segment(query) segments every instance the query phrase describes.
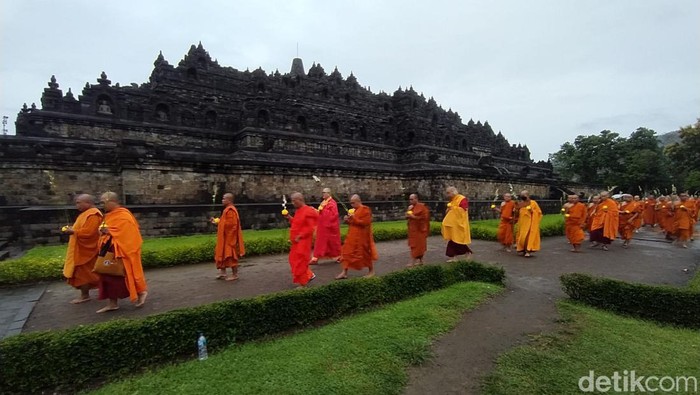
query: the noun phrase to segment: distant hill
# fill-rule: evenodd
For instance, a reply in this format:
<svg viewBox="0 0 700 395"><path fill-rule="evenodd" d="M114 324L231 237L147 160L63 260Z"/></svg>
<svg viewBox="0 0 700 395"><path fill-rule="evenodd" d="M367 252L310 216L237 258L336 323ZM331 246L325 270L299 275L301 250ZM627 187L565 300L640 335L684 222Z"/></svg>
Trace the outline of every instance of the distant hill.
<svg viewBox="0 0 700 395"><path fill-rule="evenodd" d="M677 142L680 142L681 140L679 131L673 131L663 134L662 134L657 137L661 146L664 147Z"/></svg>

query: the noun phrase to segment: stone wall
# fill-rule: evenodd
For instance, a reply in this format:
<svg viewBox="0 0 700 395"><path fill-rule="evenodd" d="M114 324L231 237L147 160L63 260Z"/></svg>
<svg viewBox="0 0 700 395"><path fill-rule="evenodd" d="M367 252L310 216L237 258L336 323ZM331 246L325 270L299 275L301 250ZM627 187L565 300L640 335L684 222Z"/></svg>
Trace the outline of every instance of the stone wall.
<svg viewBox="0 0 700 395"><path fill-rule="evenodd" d="M35 245L66 243L68 237L60 234L60 228L65 225L72 224L78 213L72 205L60 207L0 207L0 238L15 240L15 245L25 249ZM220 215L221 205L137 205L128 207L139 221L143 237L155 237L211 233L215 233L215 227L208 222L208 218ZM281 204L275 203L236 203L244 229L264 229L286 227L286 222L280 214ZM364 203L373 209L373 219L377 222L403 219L408 204L406 200L393 201L368 201ZM489 219L497 217L490 209L491 200L472 200L470 204L470 219ZM433 220L441 220L445 209L445 201L425 201L431 209ZM546 213L559 213L560 200L539 200L539 204Z"/></svg>

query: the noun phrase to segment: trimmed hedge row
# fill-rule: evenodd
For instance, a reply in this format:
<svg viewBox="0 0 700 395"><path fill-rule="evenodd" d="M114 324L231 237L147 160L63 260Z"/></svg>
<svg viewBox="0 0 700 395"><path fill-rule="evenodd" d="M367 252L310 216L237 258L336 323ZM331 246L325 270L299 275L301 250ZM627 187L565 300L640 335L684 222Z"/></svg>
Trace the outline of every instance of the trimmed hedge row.
<svg viewBox="0 0 700 395"><path fill-rule="evenodd" d="M658 322L692 328L700 328L700 292L690 289L629 283L622 281L605 278L594 277L584 274L572 273L563 275L560 278L565 292L572 299L594 307L605 309L613 312Z"/></svg>
<svg viewBox="0 0 700 395"><path fill-rule="evenodd" d="M503 269L472 262L458 262L448 265L431 265L392 273L381 277L335 282L321 287L283 292L246 299L230 300L198 307L181 309L141 319L122 319L99 324L82 326L66 330L23 334L0 341L0 393L17 392L37 392L42 390L75 391L100 381L141 371L145 368L183 358L192 358L196 351L196 337L201 330L207 337L209 350L216 350L238 343L308 326L321 321L335 318L386 303L394 302L465 281L480 281L502 284L506 275Z"/></svg>

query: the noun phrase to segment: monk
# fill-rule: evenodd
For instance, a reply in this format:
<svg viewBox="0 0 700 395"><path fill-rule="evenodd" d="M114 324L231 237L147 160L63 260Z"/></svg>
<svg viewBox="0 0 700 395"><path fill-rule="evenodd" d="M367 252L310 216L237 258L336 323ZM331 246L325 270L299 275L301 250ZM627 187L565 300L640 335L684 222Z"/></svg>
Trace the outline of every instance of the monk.
<svg viewBox="0 0 700 395"><path fill-rule="evenodd" d="M215 260L218 271L217 279L224 279L227 281L235 281L239 279L238 274L238 265L239 259L245 255L245 249L239 215L237 210L233 203L234 198L232 193L225 193L222 198L223 211L219 219L211 218L210 221L217 226L217 241L215 249ZM231 276L227 277L227 268L231 268Z"/></svg>
<svg viewBox="0 0 700 395"><path fill-rule="evenodd" d="M406 266L409 267L417 266L423 264L423 258L427 249L427 238L430 232L430 212L428 207L424 204L420 202L417 194L411 194L409 197L409 206L406 214L408 230L408 243L413 261Z"/></svg>
<svg viewBox="0 0 700 395"><path fill-rule="evenodd" d="M684 248L688 248L688 242L691 238L693 230L694 221L693 220L696 216L694 204L689 200L689 196L686 192L679 195L679 201L674 206L674 216L673 218L675 231L675 235L679 244Z"/></svg>
<svg viewBox="0 0 700 395"><path fill-rule="evenodd" d="M586 228L590 234L594 215L595 217L596 210L600 201L600 196L598 195L594 195L588 205L587 210L587 217Z"/></svg>
<svg viewBox="0 0 700 395"><path fill-rule="evenodd" d="M639 215L637 215L634 219L633 224L634 232L637 233L642 226L643 219L643 215L645 211L645 202L640 199L642 198L638 195L634 195L634 202L636 202L638 207L637 208Z"/></svg>
<svg viewBox="0 0 700 395"><path fill-rule="evenodd" d="M95 206L95 197L87 194L81 194L75 198L75 206L80 213L73 225L61 230L65 234L70 235L63 271L63 275L67 279L67 283L82 292L80 296L69 303L77 304L91 301L89 291L99 286L99 275L93 272L94 265L99 251L100 234L98 229L102 221L103 214Z"/></svg>
<svg viewBox="0 0 700 395"><path fill-rule="evenodd" d="M642 208L638 202L633 200L633 196L629 194L622 194L622 201L619 207L619 219L618 228L620 236L623 241L622 248L628 248L635 230L635 221L643 215Z"/></svg>
<svg viewBox="0 0 700 395"><path fill-rule="evenodd" d="M469 246L471 239L468 210L469 205L468 200L465 196L461 195L454 186L446 188L446 195L448 199L447 207L445 216L442 222L442 227L441 232L444 240L447 240L446 255L449 259L446 262L452 262L456 261L456 256L467 255L468 260L473 253Z"/></svg>
<svg viewBox="0 0 700 395"><path fill-rule="evenodd" d="M579 253L581 252L580 247L585 238L584 231L587 219L588 218L586 205L580 202L578 195L569 195L565 207L565 233L567 238L572 246L571 252Z"/></svg>
<svg viewBox="0 0 700 395"><path fill-rule="evenodd" d="M113 192L106 192L100 197L105 210L104 223L100 226L101 240L101 245L106 244L110 238L115 258L119 258L123 261L125 277L100 274L100 299L109 299L108 305L97 311L98 314L119 309L118 299L129 297L136 307L142 307L145 303L148 295L146 282L141 261L141 251L142 239L137 221L131 212L121 205L117 194Z"/></svg>
<svg viewBox="0 0 700 395"><path fill-rule="evenodd" d="M656 211L656 220L660 229L664 232L666 240L672 240L671 236L673 229L673 219L672 202L665 196L660 196L657 201L655 209Z"/></svg>
<svg viewBox="0 0 700 395"><path fill-rule="evenodd" d="M603 250L608 251L610 243L616 239L618 230L619 220L619 212L617 203L610 196L608 191L604 191L600 193L600 201L597 205L591 226L590 239L592 243L591 247L596 247L601 244Z"/></svg>
<svg viewBox="0 0 700 395"><path fill-rule="evenodd" d="M335 277L337 280L346 279L349 269L358 270L368 268L368 273L363 277L368 278L374 277L375 273L374 268L374 263L378 258L372 230L372 213L370 208L362 204L359 194L354 194L349 201L352 207L342 220L350 226L348 232L341 250L341 256L342 272Z"/></svg>
<svg viewBox="0 0 700 395"><path fill-rule="evenodd" d="M316 232L316 239L311 264L317 264L319 259L328 258L337 261L340 255L341 247L340 227L338 207L336 202L332 197L330 188L323 188L323 200L318 208L318 226Z"/></svg>
<svg viewBox="0 0 700 395"><path fill-rule="evenodd" d="M649 194L645 200L644 210L642 218L643 220L644 226L648 226L655 227L657 223L657 219L656 210L657 203L655 195Z"/></svg>
<svg viewBox="0 0 700 395"><path fill-rule="evenodd" d="M512 194L506 192L503 196L503 200L498 207L492 207L492 210L499 213L500 219L497 235L497 240L502 246L502 251L511 252L511 248L514 242L514 234L513 230L514 216L516 205L512 198Z"/></svg>
<svg viewBox="0 0 700 395"><path fill-rule="evenodd" d="M531 257L533 252L540 250L540 244L541 240L540 231L540 223L543 215L542 211L536 201L532 200L527 190L522 190L519 196L520 202L518 206L518 219L519 229L517 243L517 253L525 257Z"/></svg>
<svg viewBox="0 0 700 395"><path fill-rule="evenodd" d="M298 288L303 288L316 277L309 267L312 250L314 232L315 232L319 217L319 213L313 208L305 204L304 196L300 192L296 192L291 195L292 203L296 210L294 216L287 214L286 217L290 224L290 238L291 246L289 254L289 262L291 270L293 283L298 284Z"/></svg>

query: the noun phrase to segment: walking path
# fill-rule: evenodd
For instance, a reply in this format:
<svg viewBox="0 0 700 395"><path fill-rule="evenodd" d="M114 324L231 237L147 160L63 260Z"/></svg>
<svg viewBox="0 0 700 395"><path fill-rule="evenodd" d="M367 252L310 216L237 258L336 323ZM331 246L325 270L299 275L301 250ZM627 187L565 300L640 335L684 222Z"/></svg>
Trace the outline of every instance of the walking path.
<svg viewBox="0 0 700 395"><path fill-rule="evenodd" d="M410 394L477 393L482 377L492 369L494 359L503 352L527 340L528 336L552 329L558 317L554 301L563 297L558 278L563 273L580 272L651 284L685 285L695 272L700 261L700 242L696 241L691 249L682 249L663 241L659 234L651 230L642 230L630 249L624 251L617 242L609 251L586 249L580 254L569 253L569 246L563 236L543 240L542 251L533 258L528 259L501 251L495 242L475 241L472 246L478 261L504 266L508 277L506 292L465 315L456 329L436 342L433 348L434 358L422 366L409 369L410 381L405 393ZM212 263L148 270L149 298L145 308L137 309L124 300L120 310L104 314L94 313L104 302L95 300L79 305L69 304L77 292L62 282L54 282L26 287L0 289L0 337L17 333L23 324L23 332L64 328L114 319L141 317L180 308L286 290L293 288L286 255L245 258L240 269L241 280L234 282L215 281L216 271ZM379 275L402 269L409 258L406 240L378 243L380 259L375 267ZM314 285L331 283L340 266L331 262L323 262L313 268L317 275ZM426 262L444 262L444 243L440 237L430 237ZM25 324L18 318L31 312ZM365 273L351 272L351 276L359 276Z"/></svg>

